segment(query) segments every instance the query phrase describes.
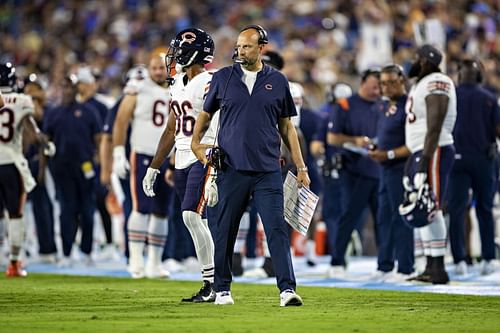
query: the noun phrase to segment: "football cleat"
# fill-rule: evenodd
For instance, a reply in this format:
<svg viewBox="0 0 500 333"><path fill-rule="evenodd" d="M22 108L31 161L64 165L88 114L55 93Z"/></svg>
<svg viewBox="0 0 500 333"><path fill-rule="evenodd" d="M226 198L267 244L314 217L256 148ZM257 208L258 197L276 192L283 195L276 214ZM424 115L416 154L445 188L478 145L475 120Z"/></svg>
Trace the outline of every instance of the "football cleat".
<svg viewBox="0 0 500 333"><path fill-rule="evenodd" d="M22 265L21 261L17 261L13 262L10 262L9 266L7 267L6 276L9 277L25 277L27 276L27 272L24 269Z"/></svg>
<svg viewBox="0 0 500 333"><path fill-rule="evenodd" d="M212 283L208 281L204 281L202 288L195 294L191 297L182 299L182 302L190 302L197 303L210 302L214 302L216 298L216 294L212 287Z"/></svg>

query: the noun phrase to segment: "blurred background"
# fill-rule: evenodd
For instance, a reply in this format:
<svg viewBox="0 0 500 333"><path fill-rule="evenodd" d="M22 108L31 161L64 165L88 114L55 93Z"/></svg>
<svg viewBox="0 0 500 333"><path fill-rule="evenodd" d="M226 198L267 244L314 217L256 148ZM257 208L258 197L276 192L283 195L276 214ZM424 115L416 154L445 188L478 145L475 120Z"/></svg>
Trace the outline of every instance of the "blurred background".
<svg viewBox="0 0 500 333"><path fill-rule="evenodd" d="M485 86L494 91L500 90L500 37L496 34L500 21L500 1L432 0L371 0L343 1L321 0L246 0L242 1L196 0L110 0L106 1L50 0L2 0L0 6L0 62L11 61L16 65L20 77L36 72L47 90L49 105L58 99L57 83L74 67L83 63L89 64L100 78L100 91L116 97L121 91L124 73L135 63L146 63L150 51L167 47L177 31L194 26L206 30L215 40L216 56L212 67L220 67L230 64L232 52L239 29L248 24L260 24L268 31L270 42L268 48L281 52L286 60L284 71L290 79L304 84L306 101L314 109L324 102L325 90L334 83L342 81L357 87L360 70L395 62L407 67L411 61L418 39L432 40L446 51L446 70L453 77L457 61L466 55L478 57L484 63L486 75ZM424 27L415 39L416 27Z"/></svg>

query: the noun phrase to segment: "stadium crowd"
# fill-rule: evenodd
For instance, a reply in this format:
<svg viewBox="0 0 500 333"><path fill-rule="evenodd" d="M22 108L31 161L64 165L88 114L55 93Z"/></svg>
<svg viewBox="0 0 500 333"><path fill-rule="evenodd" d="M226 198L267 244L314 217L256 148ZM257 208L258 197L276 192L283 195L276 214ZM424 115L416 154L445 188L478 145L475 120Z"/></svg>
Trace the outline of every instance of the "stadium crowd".
<svg viewBox="0 0 500 333"><path fill-rule="evenodd" d="M366 169L356 174L370 179L364 184L373 191L365 206L350 207L360 216L350 216L352 228L338 231L337 218L332 223L326 222L325 207L340 214L345 207L330 207L328 203L336 185L331 183L340 166L325 169L325 161L330 163L335 156L345 154L338 148L347 142L329 134L355 135L336 123L343 121L334 115L347 97L352 108L388 108L383 102L406 95L407 81L402 81L398 94L387 90L388 81L407 76L415 59L417 47L431 40L445 55L438 65L457 85L471 83L463 78L464 59L475 67L485 94L493 103L494 115L489 124L500 126L497 98L500 91L500 36L496 33L500 26L499 1L455 1L451 4L443 0L374 0L340 1L315 0L193 1L164 0L60 1L7 1L0 3L0 64L13 63L16 69L17 83L33 100L39 126L56 145L57 155L49 164L61 212L60 219L77 219L82 233L80 248L89 266L96 259L91 250L97 246L116 256L116 236L122 244L118 257L128 253L127 233L113 232L113 219L126 219L135 203L118 207L111 202L128 196L126 182L123 193L110 196L111 176L100 176L101 169L111 174L111 161L103 162L107 158L116 157L115 152L102 153L101 134L114 135L108 114L118 111L120 101L131 81L144 79L146 68L139 73L129 71L138 64L150 64L150 54L166 54L170 42L179 32L191 27L202 28L214 39L215 51L206 69L218 69L233 64L232 57L240 29L251 24L258 24L267 30L264 62L282 71L290 81L300 84L297 89L291 87L296 108L301 110L301 121L295 126L304 133L306 162L315 191L324 192L317 218L325 220L329 237L322 244L335 255L327 276L338 277L346 272L335 267L343 266L347 242L359 243L350 236L362 235L364 254L379 255L379 276L393 270L395 261L405 261L405 269L399 272L405 278L413 277L413 257L407 247L398 253L399 245L384 245L385 254L367 250L366 242L371 231L380 250L380 236L376 231L364 230L365 220L370 219L381 232L376 217L388 218L376 210L379 182L377 164L386 161L372 154L366 157L374 166L359 166ZM76 232L74 226L56 222L62 237L63 255L57 254L52 209L44 211L51 203L49 193L38 190L31 196L41 257L65 267L71 266L70 256ZM164 246L163 257L170 270L180 269L182 260L187 267L197 253L182 220L181 203L172 193L168 198L169 231L162 230L157 246ZM465 273L464 263L472 264L472 260L462 251L465 241L452 230L455 239L452 248L457 271ZM89 117L61 120L55 112L82 106L96 111ZM255 224L249 222L248 229L238 235L237 243L247 236L247 256L255 257ZM360 147L375 145L383 136L373 120L372 128L354 134L368 138ZM73 163L75 151L64 151L74 132L82 135L78 163ZM95 244L92 218L97 210L106 237ZM484 216L480 216L481 240L488 243L495 234L495 222L483 228ZM265 262L263 267L250 272L248 276L275 276L272 267ZM483 263L496 258L483 243ZM314 245L307 246L308 263L314 265ZM498 180L498 164L490 171L492 184ZM235 248L233 274L237 269L241 254ZM390 161L399 144L386 148ZM256 221L255 212L249 211L243 218ZM452 225L465 225L462 214ZM152 277L167 276L168 272L155 271ZM491 273L493 266L483 266L482 273ZM350 92L336 90L341 82ZM399 233L410 239L411 229ZM94 158L101 148L101 163ZM371 219L367 217L367 205L372 209ZM462 101L460 93L464 90L457 90L457 100ZM148 233L158 235L160 227ZM387 64L398 64L392 69L387 69ZM353 92L361 102L350 98ZM448 282L443 280L427 280L436 283ZM338 242L346 244L337 250ZM330 119L334 124L325 129ZM35 154L28 155L30 162Z"/></svg>

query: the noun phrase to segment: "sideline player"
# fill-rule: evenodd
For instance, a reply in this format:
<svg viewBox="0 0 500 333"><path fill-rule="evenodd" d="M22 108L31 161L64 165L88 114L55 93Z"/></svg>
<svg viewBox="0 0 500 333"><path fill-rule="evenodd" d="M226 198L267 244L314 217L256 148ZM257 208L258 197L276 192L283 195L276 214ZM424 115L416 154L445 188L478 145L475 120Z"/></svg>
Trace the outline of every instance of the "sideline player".
<svg viewBox="0 0 500 333"><path fill-rule="evenodd" d="M6 273L6 277L26 277L26 273L19 258L24 238L24 230L23 211L27 195L36 185L22 151L23 143L23 134L29 139L38 143L44 150L44 155L52 155L56 152L53 144L49 143L45 135L41 133L33 117L34 107L32 99L27 95L15 92L16 82L15 67L8 62L0 65L0 90L4 93L3 98L4 105L0 110L1 127L0 136L0 211L7 210L8 215L3 218L7 221L10 249L10 261Z"/></svg>
<svg viewBox="0 0 500 333"><path fill-rule="evenodd" d="M147 198L138 185L146 173L146 166L149 165L166 124L170 100L169 95L169 90L166 86L166 67L163 57L157 53L151 55L148 69L150 77L140 82L130 82L126 89L126 93L120 105L113 129L113 172L121 178L126 178L127 171L130 167L130 184L133 208L128 221L129 251L129 272L133 278L141 278L146 276L150 278L169 277L169 272L161 269L161 259L168 232L167 216L169 188L165 182L158 182L156 190L158 195L153 199ZM127 135L127 129L131 121L132 131L130 140L131 144L130 165L129 167L125 151L125 143ZM148 243L148 260L145 268L143 255L146 239ZM162 174L166 171L167 165L163 165L161 169Z"/></svg>
<svg viewBox="0 0 500 333"><path fill-rule="evenodd" d="M207 220L202 218L205 202L203 186L205 176L212 178L215 172L210 166L205 169L202 163L198 161L191 149L191 140L196 119L203 108L203 105L213 73L205 70L204 65L212 61L214 52L214 43L210 35L201 29L189 28L178 33L176 37L171 41L169 51L167 55L167 68L171 67L175 59L178 74L173 79L171 90L172 97L167 127L162 135L154 158L143 180L143 188L146 195L152 197L156 195L153 187L161 165L174 146L175 139L175 172L174 179L176 192L182 202L182 214L184 222L190 233L193 240L197 256L202 266L203 285L199 292L189 298L183 298L183 302L213 302L215 298L215 293L213 289L214 275L214 243L208 225ZM208 131L201 142L213 145L215 141L215 131ZM208 206L214 206L217 200L215 196L208 199ZM217 125L217 119L211 123ZM208 179L209 186L213 179Z"/></svg>
<svg viewBox="0 0 500 333"><path fill-rule="evenodd" d="M415 229L420 236L427 261L425 271L414 280L436 284L446 284L450 280L444 265L444 256L446 252L446 226L440 204L444 202L448 178L453 164L455 152L452 133L454 127L457 114L456 96L454 83L449 77L442 73L439 68L442 58L441 52L429 44L425 44L417 50L415 62L411 66L408 76L417 78L408 95L406 106L407 117L405 130L406 138L406 145L412 154L408 160L405 173L406 181L405 188L408 188L408 180L417 192L429 185L435 197L437 208L434 216L429 215L426 219L432 218L427 225Z"/></svg>

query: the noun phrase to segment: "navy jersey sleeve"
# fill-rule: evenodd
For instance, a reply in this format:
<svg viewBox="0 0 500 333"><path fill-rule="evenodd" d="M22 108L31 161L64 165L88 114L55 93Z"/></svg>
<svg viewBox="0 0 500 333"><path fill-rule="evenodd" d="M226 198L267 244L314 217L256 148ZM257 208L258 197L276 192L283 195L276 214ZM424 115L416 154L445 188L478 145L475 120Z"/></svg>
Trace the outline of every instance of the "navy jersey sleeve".
<svg viewBox="0 0 500 333"><path fill-rule="evenodd" d="M212 114L220 109L220 100L221 96L219 96L219 90L221 86L221 82L225 85L222 73L224 71L222 70L215 73L214 74L210 83L209 89L205 100L203 110L211 114Z"/></svg>
<svg viewBox="0 0 500 333"><path fill-rule="evenodd" d="M42 128L42 131L50 137L53 137L53 130L54 116L55 110L53 109L46 109L44 112Z"/></svg>
<svg viewBox="0 0 500 333"><path fill-rule="evenodd" d="M496 95L493 100L494 104L494 120L496 125L500 125L500 99L496 100Z"/></svg>
<svg viewBox="0 0 500 333"><path fill-rule="evenodd" d="M285 89L284 93L283 106L281 112L280 117L285 118L295 116L297 115L297 113L294 102L293 98L291 95L290 89L288 81L284 78L285 82L284 83Z"/></svg>

